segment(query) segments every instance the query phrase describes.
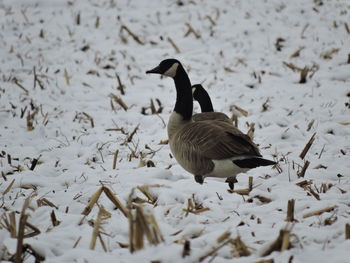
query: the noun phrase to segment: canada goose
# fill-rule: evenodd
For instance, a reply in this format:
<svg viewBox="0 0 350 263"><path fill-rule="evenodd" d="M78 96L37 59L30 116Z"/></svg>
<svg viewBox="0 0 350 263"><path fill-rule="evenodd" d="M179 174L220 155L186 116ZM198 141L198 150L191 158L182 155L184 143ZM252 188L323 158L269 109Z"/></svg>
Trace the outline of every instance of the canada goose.
<svg viewBox="0 0 350 263"><path fill-rule="evenodd" d="M185 70L179 61L175 59L165 59L158 66L146 72L147 73L159 74L173 78L177 93L176 101L174 109L169 119L167 127L170 148L173 155L179 164L187 171L195 176L195 181L202 184L205 177L214 177L227 178L230 188L233 189L237 174L259 166L274 165L274 161L263 159L257 147L248 136L244 134L232 125L226 122L214 120L207 120L194 122L192 119L193 103L191 84L190 80Z"/></svg>
<svg viewBox="0 0 350 263"><path fill-rule="evenodd" d="M221 112L214 112L213 106L209 95L206 90L205 90L201 84L196 84L192 86L193 99L197 101L200 105L202 113L193 115L192 118L193 121L214 120L226 121L227 122L231 124L232 124L232 120L225 114Z"/></svg>

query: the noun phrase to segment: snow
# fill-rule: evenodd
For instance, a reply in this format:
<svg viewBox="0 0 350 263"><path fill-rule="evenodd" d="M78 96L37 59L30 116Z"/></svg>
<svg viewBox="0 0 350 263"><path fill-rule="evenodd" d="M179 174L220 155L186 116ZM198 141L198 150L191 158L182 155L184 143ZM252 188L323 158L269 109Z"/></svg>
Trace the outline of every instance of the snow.
<svg viewBox="0 0 350 263"><path fill-rule="evenodd" d="M23 1L5 0L0 2L0 169L2 176L0 180L0 259L6 261L16 252L17 238L12 238L3 224L5 216L16 211L17 228L24 201L31 196L28 222L40 230L40 234L23 240L49 262L195 262L220 244L217 240L227 230L232 238L240 237L252 252L250 256L233 258L240 263L271 259L275 262L348 262L350 241L345 239L345 225L349 223L350 187L350 132L349 119L350 73L348 61L350 50L349 18L350 6L348 1L275 0L161 1L120 0L58 1L31 0ZM247 123L255 123L254 141L259 144L264 158L278 158L281 172L270 167L261 167L239 175L236 189L248 188L248 176L253 177L254 189L246 196L228 192L224 179L207 178L201 186L169 156L169 146L159 143L167 139L165 126L175 103L175 91L172 79L146 75L145 71L155 67L162 60L171 57L179 59L188 71L192 83L202 83L211 96L215 110L231 115L235 104L250 113L239 118L239 129L248 132ZM144 210L154 215L165 241L153 246L145 239L144 248L133 253L119 244L129 244L129 221L103 194L98 201L112 216L103 220L101 231L107 252L98 240L95 250L89 249L93 228L90 222L96 219L99 210L96 205L86 217L81 214L92 196L102 185L110 189L125 206L133 187L151 185L148 191L157 197L156 205L144 203ZM262 257L263 253L277 237L281 229L290 229L291 248ZM202 262L233 262L232 244L228 244ZM299 68L310 67L306 83L299 85L300 73L289 68L282 62L291 63ZM160 114L141 115L142 107L149 107L151 98L158 110L157 98L164 108ZM186 212L189 197L209 210L196 214ZM287 201L295 198L295 223L286 222ZM319 195L319 201L296 183L312 179L311 189ZM315 140L303 160L298 156L315 132ZM336 205L335 210L304 218L304 214ZM190 255L182 259L183 241L189 239L191 246ZM114 101L111 108L111 93L121 98L128 107L126 111ZM32 131L28 130L27 115L36 111ZM304 178L297 177L306 159L310 162ZM188 29L187 22L201 36L197 39L194 34L185 35ZM53 227L50 215L53 210L60 224ZM38 204L44 197L58 208ZM125 96L118 88L117 74L125 88ZM131 30L141 43L136 42L121 25ZM125 141L138 124L138 129L130 142ZM118 150L116 169L112 168L114 153ZM134 197L147 199L140 191L135 190ZM255 196L270 198L272 202L264 203ZM40 160L34 170L30 170L34 158ZM24 262L34 262L34 257L27 254ZM150 159L156 167L142 166ZM177 54L168 38L180 49ZM34 68L40 82L34 82ZM298 49L300 55L291 57ZM137 158L129 157L133 151ZM321 192L326 184L329 189Z"/></svg>

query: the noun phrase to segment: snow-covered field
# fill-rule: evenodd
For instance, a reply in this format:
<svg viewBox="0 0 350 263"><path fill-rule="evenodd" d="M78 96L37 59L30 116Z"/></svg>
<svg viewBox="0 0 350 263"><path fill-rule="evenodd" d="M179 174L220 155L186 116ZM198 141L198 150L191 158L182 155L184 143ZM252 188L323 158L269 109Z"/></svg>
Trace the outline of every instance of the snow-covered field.
<svg viewBox="0 0 350 263"><path fill-rule="evenodd" d="M350 262L350 240L346 240L345 227L350 221L350 19L350 2L346 0L264 0L173 1L111 0L68 1L58 0L2 0L0 4L0 172L0 260L10 260L13 255L20 255L22 230L17 229L25 223L25 233L34 232L33 236L23 238L22 254L26 262L44 259L49 262L264 262ZM238 127L245 132L255 123L254 139L265 158L279 160L279 168L261 167L239 175L236 190L247 189L249 176L253 178L253 189L246 195L229 192L224 179L207 178L201 186L171 158L169 147L163 142L167 139L166 124L175 102L175 89L172 79L144 74L162 60L170 57L178 58L187 69L193 84L203 82L213 101L214 108L230 115L239 113L234 105L246 110L248 115L238 115ZM130 221L103 192L89 213L81 214L101 185L116 197L135 221L133 238L129 238ZM287 221L287 202L295 199L294 220ZM300 84L300 69L308 68L306 83ZM304 160L298 156L315 133ZM271 246L281 232L281 242ZM26 199L30 205L22 212Z"/></svg>

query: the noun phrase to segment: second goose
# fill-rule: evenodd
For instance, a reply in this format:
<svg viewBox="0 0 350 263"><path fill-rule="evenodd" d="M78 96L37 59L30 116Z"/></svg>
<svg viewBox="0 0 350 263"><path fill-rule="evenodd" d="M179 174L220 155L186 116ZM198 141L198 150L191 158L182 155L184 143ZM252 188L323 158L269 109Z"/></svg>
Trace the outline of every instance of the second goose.
<svg viewBox="0 0 350 263"><path fill-rule="evenodd" d="M225 114L221 112L214 112L213 106L209 95L206 90L205 90L201 84L196 84L192 86L193 99L197 101L200 105L201 111L202 113L193 115L192 118L193 121L214 120L226 121L227 122L231 124L232 124L232 120Z"/></svg>
<svg viewBox="0 0 350 263"><path fill-rule="evenodd" d="M191 83L189 78L185 70L179 61L175 59L165 59L158 66L146 72L147 73L159 74L173 78L177 94L174 110L169 119L167 127L170 148L173 155L179 164L187 171L194 175L196 182L203 183L205 177L214 177L227 178L230 188L233 189L237 174L259 166L274 165L274 161L263 159L257 147L248 136L244 134L232 125L224 121L212 120L192 121L193 101Z"/></svg>

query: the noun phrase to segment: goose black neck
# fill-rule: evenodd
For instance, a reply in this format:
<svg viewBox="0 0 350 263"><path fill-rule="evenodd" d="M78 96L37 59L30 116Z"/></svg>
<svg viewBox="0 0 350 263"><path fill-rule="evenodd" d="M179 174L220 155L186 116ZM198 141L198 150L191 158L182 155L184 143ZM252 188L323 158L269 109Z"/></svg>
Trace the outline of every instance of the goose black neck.
<svg viewBox="0 0 350 263"><path fill-rule="evenodd" d="M179 66L177 70L176 76L174 78L175 86L177 91L177 95L176 102L174 110L175 111L181 115L184 119L185 120L189 120L192 118L193 106L193 101L191 85L190 80L187 74L182 66Z"/></svg>
<svg viewBox="0 0 350 263"><path fill-rule="evenodd" d="M204 112L212 112L214 111L212 103L210 97L206 91L201 87L199 88L197 88L195 92L196 93L195 98L199 103L201 108L201 111Z"/></svg>

